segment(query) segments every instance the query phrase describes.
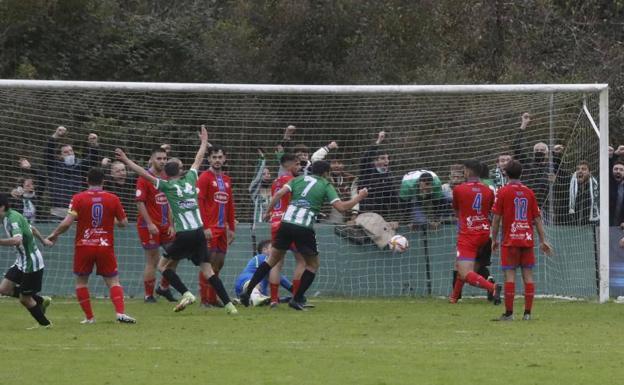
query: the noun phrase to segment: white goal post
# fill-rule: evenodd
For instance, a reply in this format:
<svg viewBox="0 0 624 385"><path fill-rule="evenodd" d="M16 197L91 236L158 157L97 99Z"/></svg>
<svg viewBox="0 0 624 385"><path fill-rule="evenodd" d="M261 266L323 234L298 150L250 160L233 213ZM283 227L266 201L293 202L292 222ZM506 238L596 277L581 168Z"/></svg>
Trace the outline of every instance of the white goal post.
<svg viewBox="0 0 624 385"><path fill-rule="evenodd" d="M374 103L390 95L407 95L422 98L422 104L430 97L459 95L470 103L470 95L518 95L525 94L542 95L546 98L550 95L565 93L583 95L592 95L597 100L598 116L592 116L593 111L585 106L578 105L578 112L583 111L587 116L590 125L597 125L599 137L598 154L592 154L599 158L600 210L597 249L599 257L597 261L598 298L601 303L609 300L609 161L608 157L609 133L608 84L537 84L509 85L346 85L277 85L170 83L108 82L24 80L0 80L0 111L0 125L4 117L8 121L21 112L11 112L12 117L3 116L10 106L14 105L18 106L19 100L11 101L11 90L25 90L48 93L53 96L59 93L66 97L79 97L80 92L113 93L173 94L182 99L184 94L203 95L224 95L238 94L262 98L266 95L277 95L281 97L308 95L316 97L309 103L318 103L319 107L330 110L332 107L325 103L324 96L343 95L352 97L348 103L357 103L357 98L376 98L369 103ZM10 128L0 126L0 130L7 130L17 137L28 136L28 127L23 123L17 123ZM183 118L184 102L180 102L177 110ZM36 113L30 110L26 113L34 123ZM345 283L351 289L357 289L358 283ZM250 128L250 135L266 135ZM491 121L496 123L495 111L487 111L492 114ZM252 148L245 148L245 155L256 151ZM85 112L81 117L90 116L90 112ZM554 257L565 259L565 254ZM288 121L279 121L285 127ZM341 294L350 295L354 292L349 291ZM121 103L121 97L114 102ZM327 127L332 127L333 123L329 122ZM340 271L341 267L336 267L336 271ZM551 120L553 114L551 105ZM362 289L366 296L366 289ZM213 119L226 119L221 117Z"/></svg>

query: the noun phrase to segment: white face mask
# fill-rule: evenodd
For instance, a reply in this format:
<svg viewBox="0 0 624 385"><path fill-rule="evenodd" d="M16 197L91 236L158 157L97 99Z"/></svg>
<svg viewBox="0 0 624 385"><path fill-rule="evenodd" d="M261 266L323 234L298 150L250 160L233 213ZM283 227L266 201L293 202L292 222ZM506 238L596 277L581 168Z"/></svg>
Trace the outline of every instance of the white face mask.
<svg viewBox="0 0 624 385"><path fill-rule="evenodd" d="M75 163L75 155L68 155L63 157L65 165L69 166L73 166Z"/></svg>

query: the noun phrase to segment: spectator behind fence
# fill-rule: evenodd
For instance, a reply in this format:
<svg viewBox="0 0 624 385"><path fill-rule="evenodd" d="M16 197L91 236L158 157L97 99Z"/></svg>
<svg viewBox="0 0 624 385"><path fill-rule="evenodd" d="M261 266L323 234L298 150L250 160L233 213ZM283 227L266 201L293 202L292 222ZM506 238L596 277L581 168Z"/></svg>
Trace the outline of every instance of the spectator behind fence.
<svg viewBox="0 0 624 385"><path fill-rule="evenodd" d="M492 172L488 178L492 180L494 188L497 190L501 188L508 183L508 177L505 170L506 165L512 160L512 155L507 152L501 152L496 161L496 168Z"/></svg>
<svg viewBox="0 0 624 385"><path fill-rule="evenodd" d="M277 161L280 161L281 157L284 153L292 153L296 156L300 163L300 175L305 175L308 173L308 169L313 162L319 160L323 160L331 150L338 148L337 142L333 141L314 152L310 158L309 149L305 144L297 144L292 147L292 138L298 127L290 125L286 127L282 141L278 145L275 153ZM278 173L278 177L289 173L281 168Z"/></svg>
<svg viewBox="0 0 624 385"><path fill-rule="evenodd" d="M68 206L72 196L81 191L84 186L84 179L87 170L92 167L99 166L98 138L96 134L92 133L88 135L87 144L87 153L84 160L77 158L72 145L62 142L68 132L65 127L59 126L53 135L48 139L45 150L44 157L47 173L47 182L49 195L51 203L51 214L56 217L63 218L66 216Z"/></svg>
<svg viewBox="0 0 624 385"><path fill-rule="evenodd" d="M11 191L12 202L11 200L11 207L20 213L30 224L34 224L36 221L37 211L37 207L39 204L39 197L36 192L35 187L35 181L33 176L29 175L18 178L18 186Z"/></svg>
<svg viewBox="0 0 624 385"><path fill-rule="evenodd" d="M340 198L344 200L348 200L357 195L357 179L355 175L344 171L344 163L338 159L332 159L330 162L330 180L337 192ZM349 220L351 216L349 212L345 213L339 211L332 207L328 218L326 222L337 224L341 224L345 222L345 215ZM359 205L357 205L352 208L351 213L359 211Z"/></svg>
<svg viewBox="0 0 624 385"><path fill-rule="evenodd" d="M513 149L514 157L521 162L523 169L523 180L526 186L534 191L539 207L543 207L548 192L549 182L549 176L551 164L549 162L549 148L545 143L539 142L533 145L532 154L526 142L525 135L528 126L531 120L529 112L525 112L521 117L521 124L513 144Z"/></svg>
<svg viewBox="0 0 624 385"><path fill-rule="evenodd" d="M427 226L435 230L440 226L443 217L448 211L449 202L444 196L442 192L440 179L434 172L427 170L420 170L410 172L403 177L399 194L401 200L408 203L411 210L411 218L410 225L413 229Z"/></svg>
<svg viewBox="0 0 624 385"><path fill-rule="evenodd" d="M395 177L391 171L389 166L390 162L388 152L384 149L380 147L386 136L385 131L380 131L374 145L370 146L360 160L358 187L361 189L366 188L369 195L360 202L360 211L370 211L375 212L387 219L393 216L398 208L397 183Z"/></svg>
<svg viewBox="0 0 624 385"><path fill-rule="evenodd" d="M599 219L599 185L597 179L591 175L590 167L588 161L582 160L577 164L576 171L572 176L570 180L569 191L569 212L571 216L571 223L577 225L586 225L592 223L596 223Z"/></svg>
<svg viewBox="0 0 624 385"><path fill-rule="evenodd" d="M137 215L136 200L136 191L135 184L137 183L129 178L125 164L119 161L115 161L111 163L110 172L105 181L103 186L104 190L113 193L119 197L128 218L135 219Z"/></svg>
<svg viewBox="0 0 624 385"><path fill-rule="evenodd" d="M254 209L253 212L253 223L259 223L263 222L263 216L266 211L267 205L271 198L271 192L272 176L269 169L266 166L266 161L264 153L261 149L257 149L259 156L255 172L255 175L248 188L253 204Z"/></svg>
<svg viewBox="0 0 624 385"><path fill-rule="evenodd" d="M614 156L615 152L610 157L609 162L611 171L609 176L610 178L609 185L610 189L609 194L609 226L621 226L624 230L624 161L615 157L624 152L624 146L619 146L616 156Z"/></svg>
<svg viewBox="0 0 624 385"><path fill-rule="evenodd" d="M464 166L461 164L451 164L450 167L449 178L449 182L442 185L441 187L442 193L449 202L452 201L452 195L454 187L459 185L464 182L465 178L464 177Z"/></svg>

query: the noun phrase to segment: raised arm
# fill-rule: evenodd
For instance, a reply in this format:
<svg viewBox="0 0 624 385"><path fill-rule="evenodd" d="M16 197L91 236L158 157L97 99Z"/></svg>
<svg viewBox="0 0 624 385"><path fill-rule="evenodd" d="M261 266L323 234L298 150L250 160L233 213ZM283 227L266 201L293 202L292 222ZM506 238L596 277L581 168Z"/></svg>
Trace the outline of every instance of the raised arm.
<svg viewBox="0 0 624 385"><path fill-rule="evenodd" d="M201 142L199 149L195 157L194 163L192 164L191 168L197 170L200 168L205 156L205 153L208 147L208 134L206 129L204 125L202 125L199 135Z"/></svg>
<svg viewBox="0 0 624 385"><path fill-rule="evenodd" d="M331 141L327 146L324 146L320 148L312 154L311 158L311 162L314 162L319 160L323 160L332 149L338 149L338 145L335 141Z"/></svg>
<svg viewBox="0 0 624 385"><path fill-rule="evenodd" d="M357 195L351 199L346 201L339 200L335 201L332 205L335 209L341 212L347 211L351 209L368 196L368 189L364 188L359 190Z"/></svg>
<svg viewBox="0 0 624 385"><path fill-rule="evenodd" d="M143 177L155 185L158 185L158 179L152 175L146 170L128 158L124 151L119 148L115 149L116 158L124 163L132 170L138 175Z"/></svg>

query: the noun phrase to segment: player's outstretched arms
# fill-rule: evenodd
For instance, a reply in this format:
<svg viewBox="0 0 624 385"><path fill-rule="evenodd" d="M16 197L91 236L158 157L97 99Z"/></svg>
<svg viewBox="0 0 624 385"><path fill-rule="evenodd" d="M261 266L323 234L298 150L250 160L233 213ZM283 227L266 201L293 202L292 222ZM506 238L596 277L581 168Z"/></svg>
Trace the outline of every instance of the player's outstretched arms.
<svg viewBox="0 0 624 385"><path fill-rule="evenodd" d="M31 225L31 230L33 234L43 245L47 247L51 247L53 244L52 242L45 238L43 236L40 232L35 226Z"/></svg>
<svg viewBox="0 0 624 385"><path fill-rule="evenodd" d="M124 151L119 148L115 149L116 158L126 164L132 170L138 175L143 177L151 182L152 184L157 185L159 180L152 175L146 170L128 158Z"/></svg>
<svg viewBox="0 0 624 385"><path fill-rule="evenodd" d="M368 192L367 187L359 190L357 195L351 199L346 201L338 200L331 205L338 211L343 212L350 210L368 196Z"/></svg>
<svg viewBox="0 0 624 385"><path fill-rule="evenodd" d="M208 134L205 126L202 124L199 135L201 142L199 149L195 157L194 162L191 167L192 169L199 170L204 159L205 153L208 147Z"/></svg>

